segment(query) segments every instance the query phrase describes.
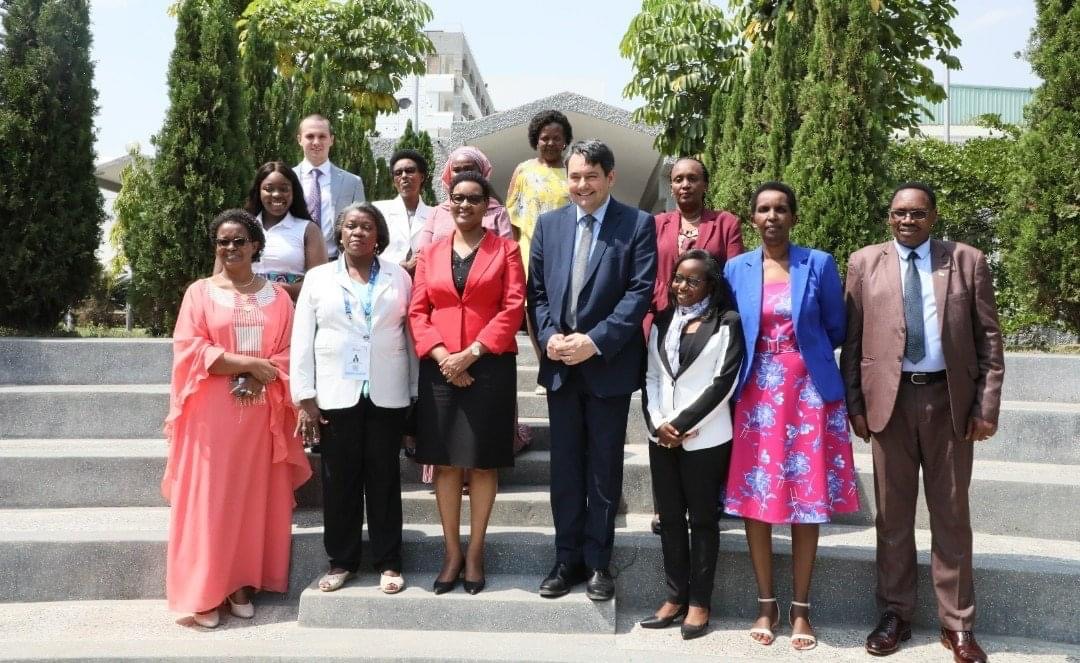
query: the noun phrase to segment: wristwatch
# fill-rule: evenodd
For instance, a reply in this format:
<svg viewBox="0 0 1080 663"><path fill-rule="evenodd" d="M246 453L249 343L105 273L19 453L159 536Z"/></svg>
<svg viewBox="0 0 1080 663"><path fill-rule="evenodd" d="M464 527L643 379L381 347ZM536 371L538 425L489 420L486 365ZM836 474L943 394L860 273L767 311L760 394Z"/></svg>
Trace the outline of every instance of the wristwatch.
<svg viewBox="0 0 1080 663"><path fill-rule="evenodd" d="M481 347L479 343L474 342L470 347L470 351L473 356L477 358L481 357Z"/></svg>

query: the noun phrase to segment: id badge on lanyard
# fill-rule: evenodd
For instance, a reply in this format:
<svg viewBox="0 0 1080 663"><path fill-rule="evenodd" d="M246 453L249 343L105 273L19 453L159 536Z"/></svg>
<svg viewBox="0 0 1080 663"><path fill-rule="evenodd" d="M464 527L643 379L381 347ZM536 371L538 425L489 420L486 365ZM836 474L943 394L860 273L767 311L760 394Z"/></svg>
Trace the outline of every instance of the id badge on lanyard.
<svg viewBox="0 0 1080 663"><path fill-rule="evenodd" d="M349 300L349 294L353 289L343 290L343 303L346 316L350 323L350 331L343 350L342 362L344 379L364 381L369 380L372 316L372 303L375 280L378 272L376 267L366 287L366 300L363 293L354 293L361 307L363 322L354 319L353 309Z"/></svg>

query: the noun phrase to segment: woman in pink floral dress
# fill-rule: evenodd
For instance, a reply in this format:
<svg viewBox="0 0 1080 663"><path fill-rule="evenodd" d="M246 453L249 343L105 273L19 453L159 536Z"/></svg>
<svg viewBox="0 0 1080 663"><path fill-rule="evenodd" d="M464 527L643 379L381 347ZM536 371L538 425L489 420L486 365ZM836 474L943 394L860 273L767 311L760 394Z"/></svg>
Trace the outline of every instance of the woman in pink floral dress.
<svg viewBox="0 0 1080 663"><path fill-rule="evenodd" d="M725 502L726 513L743 517L759 594L759 615L750 636L762 645L771 645L780 614L773 591L771 543L772 525L790 523L792 532L793 598L788 616L792 626L792 647L801 651L817 645L809 619L809 592L820 524L829 522L833 514L858 511L858 500L844 399L844 387L833 353L845 337L846 319L840 278L833 258L827 253L791 244L788 233L797 220L795 195L789 187L776 181L760 185L751 202L752 222L762 238L762 247L729 260L725 268L743 325L748 361L744 363L736 396L733 445Z"/></svg>

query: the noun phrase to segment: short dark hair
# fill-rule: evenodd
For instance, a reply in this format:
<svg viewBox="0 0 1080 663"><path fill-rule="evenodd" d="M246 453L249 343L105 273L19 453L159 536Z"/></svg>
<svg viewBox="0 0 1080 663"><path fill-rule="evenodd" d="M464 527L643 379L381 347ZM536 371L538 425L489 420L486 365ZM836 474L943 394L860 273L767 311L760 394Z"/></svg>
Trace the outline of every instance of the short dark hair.
<svg viewBox="0 0 1080 663"><path fill-rule="evenodd" d="M400 149L394 152L389 162L389 167L392 172L397 162L403 159L408 159L413 161L426 179L429 174L429 165L424 155L415 149L407 148L405 149Z"/></svg>
<svg viewBox="0 0 1080 663"><path fill-rule="evenodd" d="M257 170L245 204L245 210L253 215L261 214L264 210L260 194L261 185L270 174L276 172L281 174L288 179L292 188L292 201L288 212L294 217L300 219L313 220L306 203L302 186L300 181L294 170L282 161L272 161L264 164Z"/></svg>
<svg viewBox="0 0 1080 663"><path fill-rule="evenodd" d="M797 201L795 193L791 187L783 182L775 181L767 181L759 185L753 192L750 202L750 213L752 218L755 211L759 194L765 191L778 191L784 193L787 199L792 215L797 215Z"/></svg>
<svg viewBox="0 0 1080 663"><path fill-rule="evenodd" d="M677 306L674 293L670 287L670 283L682 262L689 260L700 260L705 263L707 279L710 285L709 306L704 318L709 319L714 315L721 315L732 308L732 298L729 291L727 282L723 275L723 264L712 255L703 249L690 249L678 257L668 281L668 297L669 307L673 309Z"/></svg>
<svg viewBox="0 0 1080 663"><path fill-rule="evenodd" d="M537 149L540 133L543 128L551 124L557 124L561 126L564 134L564 138L567 144L571 143L573 139L573 134L571 125L567 117L561 112L557 110L545 110L534 115L529 124L528 129L528 136L530 145L533 150Z"/></svg>
<svg viewBox="0 0 1080 663"><path fill-rule="evenodd" d="M388 246L390 241L388 225L381 211L369 202L355 202L348 205L337 214L334 225L334 240L339 249L344 249L341 240L341 230L345 219L349 213L356 211L368 215L374 220L376 228L376 243L375 252L377 256Z"/></svg>
<svg viewBox="0 0 1080 663"><path fill-rule="evenodd" d="M930 202L932 209L936 210L936 193L930 185L920 181L907 181L900 184L895 187L890 198L890 205L900 191L910 189L920 190L926 194Z"/></svg>
<svg viewBox="0 0 1080 663"><path fill-rule="evenodd" d="M590 140L579 141L571 145L570 152L567 158L567 163L572 156L580 154L588 165L599 165L606 176L614 170L615 164L615 159L612 150L604 143L596 139L588 139Z"/></svg>
<svg viewBox="0 0 1080 663"><path fill-rule="evenodd" d="M216 251L217 232L222 225L229 223L233 223L244 226L250 240L259 244L259 248L252 256L252 262L258 262L265 247L265 234L255 217L244 209L234 208L219 213L212 221L209 227L209 238L212 246Z"/></svg>
<svg viewBox="0 0 1080 663"><path fill-rule="evenodd" d="M449 194L460 182L473 182L481 186L484 196L490 200L494 195L494 191L489 181L481 174L475 171L463 171L458 173L452 178L448 192Z"/></svg>
<svg viewBox="0 0 1080 663"><path fill-rule="evenodd" d="M709 181L709 170L702 160L693 156L682 156L675 160L672 165L672 172L675 166L681 161L688 160L696 163L700 166L703 176L703 180L707 185Z"/></svg>

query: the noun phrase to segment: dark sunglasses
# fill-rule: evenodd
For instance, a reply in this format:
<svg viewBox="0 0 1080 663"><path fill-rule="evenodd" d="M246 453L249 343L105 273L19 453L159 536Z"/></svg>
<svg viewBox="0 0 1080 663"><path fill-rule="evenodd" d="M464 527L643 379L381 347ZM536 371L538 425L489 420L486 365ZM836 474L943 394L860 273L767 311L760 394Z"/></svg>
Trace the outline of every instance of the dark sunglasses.
<svg viewBox="0 0 1080 663"><path fill-rule="evenodd" d="M251 240L241 237L234 238L217 238L214 240L217 247L223 248L238 247L236 248L244 247Z"/></svg>
<svg viewBox="0 0 1080 663"><path fill-rule="evenodd" d="M403 168L396 169L391 172L394 177L400 177L404 175L415 175L418 171L418 167L401 167Z"/></svg>
<svg viewBox="0 0 1080 663"><path fill-rule="evenodd" d="M449 198L454 204L461 205L467 202L473 205L479 205L485 202L488 199L482 194L452 194Z"/></svg>

